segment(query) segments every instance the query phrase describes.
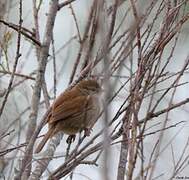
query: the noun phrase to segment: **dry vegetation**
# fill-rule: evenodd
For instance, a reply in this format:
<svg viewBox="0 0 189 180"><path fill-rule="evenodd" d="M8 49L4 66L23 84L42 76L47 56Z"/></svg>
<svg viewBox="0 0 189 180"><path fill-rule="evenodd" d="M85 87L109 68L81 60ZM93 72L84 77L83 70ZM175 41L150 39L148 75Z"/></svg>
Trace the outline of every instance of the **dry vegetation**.
<svg viewBox="0 0 189 180"><path fill-rule="evenodd" d="M103 180L134 180L171 179L179 177L189 178L188 170L189 154L189 135L187 130L188 122L188 108L189 98L187 90L188 86L189 51L187 47L181 51L183 35L188 29L189 11L189 0L85 0L67 0L63 1L57 0L49 0L49 8L43 0L34 0L30 2L29 18L24 11L26 0L0 1L0 8L7 11L0 11L0 28L1 34L0 39L0 129L0 168L1 178L8 179L23 180L27 179L31 180L38 179L42 176L46 179L78 179L77 173L82 165L87 169L96 167ZM33 153L40 132L44 124L45 117L50 109L54 98L62 92L62 88L70 88L80 80L87 77L97 77L103 82L105 91L104 98L104 107L95 129L89 138L85 138L79 133L75 142L67 145L64 137L59 152L55 151L63 135L61 133L52 138L43 152L38 155ZM66 20L71 20L73 33L69 33L69 38L65 41L68 32L57 31L57 27L64 26ZM81 176L85 179L94 179L87 171L82 171ZM60 19L59 15L65 11L69 12L69 17ZM78 14L82 11L81 6L87 14L82 18ZM15 22L9 18L15 14L17 15ZM29 19L31 26L25 26L25 21ZM56 43L62 39L61 46ZM113 175L110 169L114 170ZM116 157L116 161L112 159Z"/></svg>

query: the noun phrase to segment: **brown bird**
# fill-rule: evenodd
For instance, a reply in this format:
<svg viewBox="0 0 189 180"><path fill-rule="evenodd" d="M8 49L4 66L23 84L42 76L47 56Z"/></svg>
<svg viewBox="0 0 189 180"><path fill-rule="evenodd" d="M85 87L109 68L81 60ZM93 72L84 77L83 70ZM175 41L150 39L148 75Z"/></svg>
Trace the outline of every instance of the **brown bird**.
<svg viewBox="0 0 189 180"><path fill-rule="evenodd" d="M42 149L48 140L57 133L61 131L66 134L71 135L70 137L75 137L75 134L84 130L85 135L88 136L90 135L90 131L95 123L100 112L100 105L101 107L100 99L100 95L102 91L100 86L96 80L83 80L76 84L71 90L67 90L56 99L53 104L51 112L50 112L46 121L49 125L49 129L40 143L36 149L35 153L39 153Z"/></svg>

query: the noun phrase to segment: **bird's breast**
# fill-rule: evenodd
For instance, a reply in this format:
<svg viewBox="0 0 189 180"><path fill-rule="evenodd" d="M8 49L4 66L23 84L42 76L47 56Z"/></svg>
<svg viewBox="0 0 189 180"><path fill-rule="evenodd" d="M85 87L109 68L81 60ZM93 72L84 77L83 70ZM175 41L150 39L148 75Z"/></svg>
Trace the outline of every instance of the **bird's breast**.
<svg viewBox="0 0 189 180"><path fill-rule="evenodd" d="M92 99L92 107L87 111L87 115L85 116L87 116L85 120L85 127L88 128L92 128L97 120L98 117L100 113L101 107L101 105L100 100L98 96L93 96Z"/></svg>

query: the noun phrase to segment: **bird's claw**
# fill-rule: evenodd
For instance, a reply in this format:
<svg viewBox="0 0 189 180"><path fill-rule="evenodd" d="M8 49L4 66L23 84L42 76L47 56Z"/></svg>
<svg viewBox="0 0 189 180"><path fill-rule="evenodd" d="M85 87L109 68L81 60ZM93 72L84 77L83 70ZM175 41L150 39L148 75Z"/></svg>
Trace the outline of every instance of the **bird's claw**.
<svg viewBox="0 0 189 180"><path fill-rule="evenodd" d="M75 135L69 135L66 141L68 145L69 144L70 144L75 141Z"/></svg>
<svg viewBox="0 0 189 180"><path fill-rule="evenodd" d="M92 129L86 128L84 130L84 136L90 136L91 130Z"/></svg>

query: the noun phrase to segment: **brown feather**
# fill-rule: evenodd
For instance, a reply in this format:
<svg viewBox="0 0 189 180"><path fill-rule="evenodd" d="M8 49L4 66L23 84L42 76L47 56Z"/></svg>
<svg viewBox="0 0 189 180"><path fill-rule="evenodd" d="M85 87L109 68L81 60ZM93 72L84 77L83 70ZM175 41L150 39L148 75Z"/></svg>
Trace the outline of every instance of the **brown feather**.
<svg viewBox="0 0 189 180"><path fill-rule="evenodd" d="M49 121L49 123L54 123L60 120L61 121L65 119L68 119L70 117L78 116L79 114L84 113L84 108L86 111L85 107L88 100L87 97L89 96L81 96L77 97L73 99L71 100L73 101L67 101L61 104L52 111L52 117ZM84 103L81 103L82 102Z"/></svg>
<svg viewBox="0 0 189 180"><path fill-rule="evenodd" d="M53 134L54 130L53 128L50 128L41 141L37 147L35 151L35 153L39 153L41 151L48 140Z"/></svg>

